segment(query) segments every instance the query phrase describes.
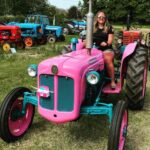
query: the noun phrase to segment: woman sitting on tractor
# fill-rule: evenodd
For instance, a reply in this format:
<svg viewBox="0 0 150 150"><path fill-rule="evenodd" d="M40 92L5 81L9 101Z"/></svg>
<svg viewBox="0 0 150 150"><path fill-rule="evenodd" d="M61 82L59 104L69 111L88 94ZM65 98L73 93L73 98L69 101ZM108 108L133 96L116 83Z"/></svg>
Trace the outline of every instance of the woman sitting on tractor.
<svg viewBox="0 0 150 150"><path fill-rule="evenodd" d="M103 11L99 11L96 15L94 22L94 28L93 39L94 43L98 49L102 50L104 55L104 61L106 65L106 69L108 70L108 74L110 78L111 76L111 88L114 89L116 88L116 86L114 74L114 63L113 65L114 57L114 53L112 48L112 44L114 36L114 32L112 26L108 25L108 20L106 15Z"/></svg>

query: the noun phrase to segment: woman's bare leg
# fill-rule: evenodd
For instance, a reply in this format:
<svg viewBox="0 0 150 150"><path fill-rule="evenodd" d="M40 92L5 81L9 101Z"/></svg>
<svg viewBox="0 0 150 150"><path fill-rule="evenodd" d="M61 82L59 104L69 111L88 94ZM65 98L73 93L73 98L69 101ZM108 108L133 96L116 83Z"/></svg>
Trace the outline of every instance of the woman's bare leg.
<svg viewBox="0 0 150 150"><path fill-rule="evenodd" d="M114 56L113 52L107 52L109 51L103 53L104 55L104 60L106 67L109 77L111 77L112 81L111 79L111 87L114 88L116 87L115 80L115 74L114 76L115 72L114 67L114 62L113 64L114 60Z"/></svg>

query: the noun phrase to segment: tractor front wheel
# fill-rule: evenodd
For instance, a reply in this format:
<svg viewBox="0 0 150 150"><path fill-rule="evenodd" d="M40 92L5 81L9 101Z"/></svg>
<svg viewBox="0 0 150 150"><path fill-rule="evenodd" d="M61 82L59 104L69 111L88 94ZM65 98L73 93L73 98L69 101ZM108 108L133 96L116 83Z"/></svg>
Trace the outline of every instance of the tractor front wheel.
<svg viewBox="0 0 150 150"><path fill-rule="evenodd" d="M51 44L56 42L56 37L52 35L49 35L47 38L48 43L50 43Z"/></svg>
<svg viewBox="0 0 150 150"><path fill-rule="evenodd" d="M27 104L26 107L26 113L24 114L22 114L22 108L24 92L30 92L30 90L24 87L20 87L12 90L5 98L1 106L0 111L0 137L5 141L9 143L9 142L13 142L17 140L24 135L32 123L34 115L35 109L35 107L31 104Z"/></svg>
<svg viewBox="0 0 150 150"><path fill-rule="evenodd" d="M2 48L4 53L9 53L11 49L11 44L9 42L5 42L2 44Z"/></svg>
<svg viewBox="0 0 150 150"><path fill-rule="evenodd" d="M115 107L113 114L113 116L111 124L109 133L108 146L108 150L123 150L125 145L126 138L127 132L128 121L128 117L127 102L126 102L122 100L118 102Z"/></svg>
<svg viewBox="0 0 150 150"><path fill-rule="evenodd" d="M46 44L47 40L46 41L46 37L43 36L41 39L38 39L38 43L41 45Z"/></svg>
<svg viewBox="0 0 150 150"><path fill-rule="evenodd" d="M144 105L144 101L146 88L147 79L148 63L148 56L147 49L143 47L138 47L131 57L130 58L128 62L127 68L126 79L126 97L128 101L129 108L133 110L138 110L142 109Z"/></svg>
<svg viewBox="0 0 150 150"><path fill-rule="evenodd" d="M34 45L34 41L33 38L29 37L28 37L24 38L24 40L25 46L30 47L32 47Z"/></svg>

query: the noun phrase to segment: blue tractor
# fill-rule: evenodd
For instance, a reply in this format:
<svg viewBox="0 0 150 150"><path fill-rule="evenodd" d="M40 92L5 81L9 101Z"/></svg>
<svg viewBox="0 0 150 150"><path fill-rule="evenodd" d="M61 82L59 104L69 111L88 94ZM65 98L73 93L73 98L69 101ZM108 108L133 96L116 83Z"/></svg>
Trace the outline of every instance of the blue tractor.
<svg viewBox="0 0 150 150"><path fill-rule="evenodd" d="M75 20L71 21L66 21L66 25L64 29L64 34L78 34L82 31L86 29L86 25L87 25L86 21L82 20L81 21Z"/></svg>
<svg viewBox="0 0 150 150"><path fill-rule="evenodd" d="M38 42L40 44L44 44L44 42L45 42L43 37L41 25L40 24L28 23L24 23L10 22L9 25L12 25L20 27L21 31L21 35L23 39L25 46L30 47L31 47L36 43Z"/></svg>
<svg viewBox="0 0 150 150"><path fill-rule="evenodd" d="M31 23L40 24L42 29L42 32L45 38L46 36L48 43L53 43L57 41L65 41L65 38L63 34L63 30L61 26L54 26L50 25L50 24L48 16L44 15L28 15L25 20L26 23Z"/></svg>
<svg viewBox="0 0 150 150"><path fill-rule="evenodd" d="M72 23L74 27L79 29L80 30L85 30L87 24L86 21L79 21L76 20L72 21Z"/></svg>

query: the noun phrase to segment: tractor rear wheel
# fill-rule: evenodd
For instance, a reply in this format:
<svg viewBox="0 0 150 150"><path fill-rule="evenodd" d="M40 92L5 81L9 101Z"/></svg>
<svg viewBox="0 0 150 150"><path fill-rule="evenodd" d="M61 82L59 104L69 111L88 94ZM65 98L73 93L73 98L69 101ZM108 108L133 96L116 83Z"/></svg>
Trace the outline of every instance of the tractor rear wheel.
<svg viewBox="0 0 150 150"><path fill-rule="evenodd" d="M38 39L38 44L42 45L46 44L47 40L46 37L42 36L42 38L40 39Z"/></svg>
<svg viewBox="0 0 150 150"><path fill-rule="evenodd" d="M17 48L20 49L25 49L25 43L22 41L20 41L16 43Z"/></svg>
<svg viewBox="0 0 150 150"><path fill-rule="evenodd" d="M144 105L144 101L146 88L147 79L148 61L147 57L148 57L147 49L143 47L138 47L131 57L130 58L128 62L126 78L126 97L128 101L129 108L133 110L138 110L142 109Z"/></svg>
<svg viewBox="0 0 150 150"><path fill-rule="evenodd" d="M68 28L64 28L63 30L63 34L66 35L70 34L69 33L69 29Z"/></svg>
<svg viewBox="0 0 150 150"><path fill-rule="evenodd" d="M65 41L65 36L64 35L60 35L59 40L63 42Z"/></svg>

